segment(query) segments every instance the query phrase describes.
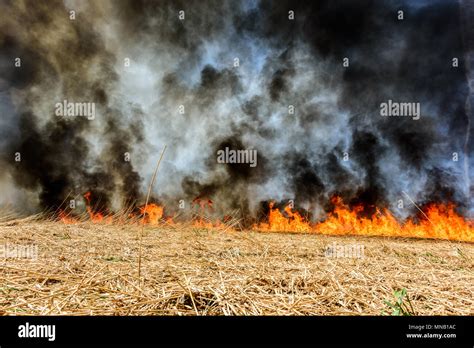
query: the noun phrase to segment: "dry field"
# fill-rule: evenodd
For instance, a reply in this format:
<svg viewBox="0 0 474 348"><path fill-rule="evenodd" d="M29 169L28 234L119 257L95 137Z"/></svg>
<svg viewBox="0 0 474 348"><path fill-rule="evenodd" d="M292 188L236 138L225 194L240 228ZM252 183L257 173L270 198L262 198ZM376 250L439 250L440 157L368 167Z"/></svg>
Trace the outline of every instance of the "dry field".
<svg viewBox="0 0 474 348"><path fill-rule="evenodd" d="M405 288L417 315L474 315L474 244L443 241L368 237L339 237L305 234L246 232L201 229L190 227L145 227L142 243L143 259L141 281L137 277L137 266L140 229L137 225L117 225L95 224L87 222L68 225L63 223L24 219L0 223L0 245L38 245L38 259L0 258L0 313L6 315L370 315L380 315L387 307L383 300L394 300L393 290ZM364 244L364 258L330 258L325 256L325 248L334 242L339 245Z"/></svg>

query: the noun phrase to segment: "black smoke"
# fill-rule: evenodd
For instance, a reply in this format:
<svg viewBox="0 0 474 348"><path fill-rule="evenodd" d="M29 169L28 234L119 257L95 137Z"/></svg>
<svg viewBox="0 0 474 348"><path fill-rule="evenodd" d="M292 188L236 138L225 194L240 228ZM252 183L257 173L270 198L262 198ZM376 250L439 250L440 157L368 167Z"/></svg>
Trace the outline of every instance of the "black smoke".
<svg viewBox="0 0 474 348"><path fill-rule="evenodd" d="M362 213L370 217L377 207L389 209L402 218L414 213L411 207L401 211L396 204L408 194L415 202L454 201L466 215L473 211L471 161L473 146L467 134L472 131L471 112L466 103L472 94L468 81L472 74L467 61L472 60L472 42L468 26L471 5L455 1L243 1L68 1L33 2L0 2L4 19L0 25L0 88L2 120L0 124L0 163L4 171L0 180L15 193L10 196L19 202L24 190L37 199L30 204L39 209L58 208L68 195L80 197L91 190L94 206L100 210L113 210L120 206L140 204L162 147L168 147L153 195L175 210L180 199L189 203L197 197L212 199L216 212L239 211L244 216L261 214L272 198L279 202L294 201L298 209L318 218L331 207L330 198L339 194L348 204L364 206ZM57 117L53 105L64 100L96 103L96 119ZM380 104L388 101L421 103L421 118L380 116ZM216 152L225 148L258 150L258 165L254 168L247 163L217 163ZM21 67L14 67L15 57L21 57ZM15 153L21 153L21 162L15 162ZM76 19L69 19L71 10L75 11ZM350 65L342 65L346 57Z"/></svg>

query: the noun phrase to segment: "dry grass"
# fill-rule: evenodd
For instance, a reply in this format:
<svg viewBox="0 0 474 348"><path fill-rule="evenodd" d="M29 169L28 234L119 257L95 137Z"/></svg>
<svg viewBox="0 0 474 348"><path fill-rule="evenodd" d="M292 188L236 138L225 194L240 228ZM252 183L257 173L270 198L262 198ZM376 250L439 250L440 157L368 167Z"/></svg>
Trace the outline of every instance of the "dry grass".
<svg viewBox="0 0 474 348"><path fill-rule="evenodd" d="M0 220L0 244L37 244L39 253L37 260L10 258L0 258L0 313L10 315L306 315L379 315L386 307L383 300L393 300L393 290L406 288L417 314L424 315L472 315L474 306L473 244L444 241L330 236L209 230L186 227L145 227L142 245L141 281L137 277L138 244L140 232L140 225L106 225L84 222L68 225L57 222L37 221L33 218L12 221ZM340 245L364 244L366 256L362 259L330 258L324 256L325 247L334 242Z"/></svg>

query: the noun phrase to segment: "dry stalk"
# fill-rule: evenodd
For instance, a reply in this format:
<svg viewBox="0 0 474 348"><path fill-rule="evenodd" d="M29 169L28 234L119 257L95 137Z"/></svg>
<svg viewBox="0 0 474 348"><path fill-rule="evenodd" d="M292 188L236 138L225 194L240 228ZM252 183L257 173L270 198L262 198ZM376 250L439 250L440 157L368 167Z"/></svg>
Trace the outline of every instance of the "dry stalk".
<svg viewBox="0 0 474 348"><path fill-rule="evenodd" d="M140 231L139 246L138 270L138 277L140 280L141 272L142 249L142 244L144 225L145 216L148 203L152 188L153 185L156 178L157 172L159 168L161 162L167 146L165 145L163 149L154 172L152 179L148 188L147 197L146 195L146 200L142 216L142 222Z"/></svg>

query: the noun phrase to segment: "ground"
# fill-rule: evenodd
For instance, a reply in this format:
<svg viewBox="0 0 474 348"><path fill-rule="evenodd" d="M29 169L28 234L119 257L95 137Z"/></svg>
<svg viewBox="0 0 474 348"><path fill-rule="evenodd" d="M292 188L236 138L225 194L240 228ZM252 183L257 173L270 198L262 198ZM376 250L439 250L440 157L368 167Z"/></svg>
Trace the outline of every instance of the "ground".
<svg viewBox="0 0 474 348"><path fill-rule="evenodd" d="M405 288L416 315L474 315L474 244L432 240L368 237L341 237L311 234L269 233L245 231L213 230L179 226L145 226L142 242L141 278L138 278L138 263L140 227L133 225L113 225L85 223L65 224L60 222L38 221L31 219L0 222L0 245L38 245L38 259L0 258L0 313L6 315L307 315L380 315L387 307L385 301L395 302L394 291ZM336 245L364 245L364 258L332 258L325 254L326 247Z"/></svg>

